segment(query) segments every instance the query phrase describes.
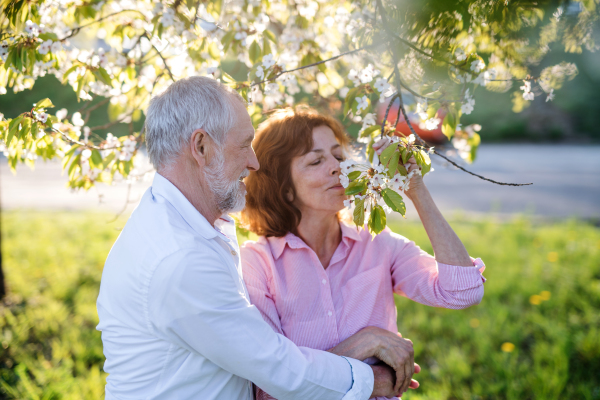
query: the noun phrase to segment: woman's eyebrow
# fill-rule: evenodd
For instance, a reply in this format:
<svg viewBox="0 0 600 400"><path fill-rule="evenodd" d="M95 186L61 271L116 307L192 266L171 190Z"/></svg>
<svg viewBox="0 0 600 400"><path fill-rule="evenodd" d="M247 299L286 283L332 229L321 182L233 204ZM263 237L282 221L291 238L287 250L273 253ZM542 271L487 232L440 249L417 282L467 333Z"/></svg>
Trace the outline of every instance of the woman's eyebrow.
<svg viewBox="0 0 600 400"><path fill-rule="evenodd" d="M323 153L325 151L322 149L314 149L309 152L319 153ZM331 147L331 150L337 149L337 148L341 147L340 144L336 144Z"/></svg>

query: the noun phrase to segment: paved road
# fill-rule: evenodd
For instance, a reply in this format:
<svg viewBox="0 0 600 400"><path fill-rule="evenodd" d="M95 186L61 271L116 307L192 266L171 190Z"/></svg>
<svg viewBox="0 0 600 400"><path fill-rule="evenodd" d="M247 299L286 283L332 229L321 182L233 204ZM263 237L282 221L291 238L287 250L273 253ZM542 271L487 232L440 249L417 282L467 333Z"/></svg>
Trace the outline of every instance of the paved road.
<svg viewBox="0 0 600 400"><path fill-rule="evenodd" d="M494 185L442 164L443 159L433 158L435 171L426 177L426 182L441 210L448 216L459 210L469 214L475 214L492 212L502 215L522 213L551 217L565 217L600 218L600 146L530 145L482 145L478 159L469 169L497 181L526 183L533 182L533 186L515 187ZM103 185L89 191L73 193L65 187L66 178L61 175L60 165L55 162L48 163L38 162L35 172L20 164L14 177L6 165L6 160L2 158L0 162L0 199L4 209L24 208L41 209L91 209L117 212L124 207L127 196L127 185L120 184L110 187ZM127 211L131 211L151 182L132 185ZM415 210L409 205L407 213L408 218L417 218Z"/></svg>

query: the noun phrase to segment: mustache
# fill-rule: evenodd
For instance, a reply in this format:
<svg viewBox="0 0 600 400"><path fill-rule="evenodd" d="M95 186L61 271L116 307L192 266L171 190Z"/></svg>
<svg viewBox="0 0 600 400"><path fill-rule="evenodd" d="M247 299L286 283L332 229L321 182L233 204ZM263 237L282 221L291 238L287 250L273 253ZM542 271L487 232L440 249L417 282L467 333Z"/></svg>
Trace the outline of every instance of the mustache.
<svg viewBox="0 0 600 400"><path fill-rule="evenodd" d="M247 169L243 171L239 178L240 181L244 179L249 176L249 172L250 173L248 169Z"/></svg>

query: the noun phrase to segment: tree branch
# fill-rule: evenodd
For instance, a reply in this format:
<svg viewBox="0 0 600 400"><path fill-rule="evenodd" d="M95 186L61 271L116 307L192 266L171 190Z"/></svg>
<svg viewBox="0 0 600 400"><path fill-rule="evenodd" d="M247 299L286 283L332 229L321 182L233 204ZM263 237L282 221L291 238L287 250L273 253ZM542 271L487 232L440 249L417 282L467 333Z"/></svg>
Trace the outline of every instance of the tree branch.
<svg viewBox="0 0 600 400"><path fill-rule="evenodd" d="M417 143L428 150L432 149L415 131L409 119L404 106L401 90L401 79L398 67L398 58L395 49L390 46L390 49L392 54L394 66L394 74L396 75L397 87L397 95L400 103L399 107L411 132L415 137ZM433 153L443 158L461 170L479 178L499 185L514 186L522 186L531 185L532 183L523 184L513 183L505 183L492 180L467 170L436 150L433 150ZM379 6L383 24L385 30L389 33L387 26L387 21L385 18L385 11L381 2L381 0L377 0Z"/></svg>
<svg viewBox="0 0 600 400"><path fill-rule="evenodd" d="M90 22L86 24L82 25L76 27L71 29L69 34L61 39L59 39L59 41L63 41L77 34L82 29L89 26L102 21L118 14L120 14L126 12L135 12L139 13L144 17L145 17L143 13L140 12L142 11L131 9L126 9L128 10L123 10L116 12L113 13L106 16Z"/></svg>
<svg viewBox="0 0 600 400"><path fill-rule="evenodd" d="M360 51L379 46L381 43L378 44L367 46L357 49L348 51L337 55L328 59L324 60L304 66L289 70L285 70L268 79L258 82L251 84L250 87L254 87L263 83L270 82L287 73L293 72L313 67L331 61L335 60L342 57L346 55L352 54Z"/></svg>
<svg viewBox="0 0 600 400"><path fill-rule="evenodd" d="M172 81L175 82L175 79L165 59L162 54L152 42L150 38L149 36L148 38L147 32L142 35L142 36L146 37L154 49L162 60L164 65L165 65L165 69L166 69Z"/></svg>

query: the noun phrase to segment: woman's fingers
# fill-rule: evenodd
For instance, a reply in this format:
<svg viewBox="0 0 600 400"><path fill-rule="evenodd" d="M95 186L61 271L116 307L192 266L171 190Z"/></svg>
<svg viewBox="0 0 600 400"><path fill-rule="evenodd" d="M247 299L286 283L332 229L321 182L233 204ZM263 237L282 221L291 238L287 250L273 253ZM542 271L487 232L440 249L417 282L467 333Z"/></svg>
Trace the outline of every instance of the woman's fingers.
<svg viewBox="0 0 600 400"><path fill-rule="evenodd" d="M385 138L381 139L376 142L373 144L373 148L378 155L382 155L380 154L388 147L391 142L389 138Z"/></svg>

